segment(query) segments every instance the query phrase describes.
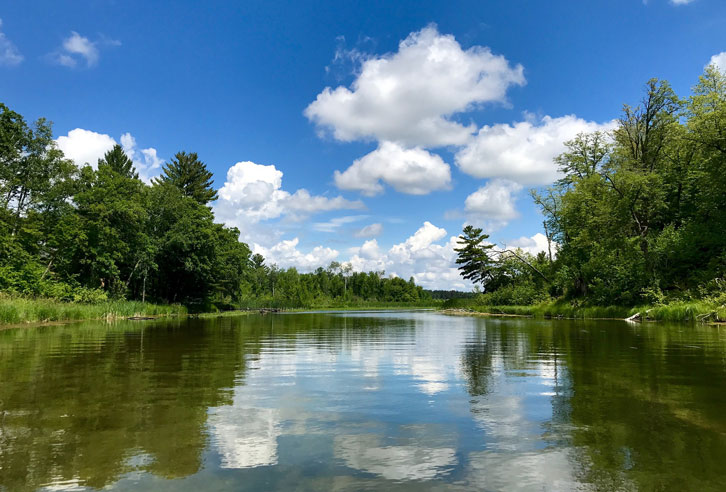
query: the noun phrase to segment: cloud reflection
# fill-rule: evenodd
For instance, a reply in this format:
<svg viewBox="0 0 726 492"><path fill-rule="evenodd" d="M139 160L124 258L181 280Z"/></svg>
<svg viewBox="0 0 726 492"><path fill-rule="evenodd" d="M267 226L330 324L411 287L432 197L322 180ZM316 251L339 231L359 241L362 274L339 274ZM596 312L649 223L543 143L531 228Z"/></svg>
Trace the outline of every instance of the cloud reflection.
<svg viewBox="0 0 726 492"><path fill-rule="evenodd" d="M365 472L374 474L390 480L429 480L446 473L457 464L455 449L446 447L430 447L414 445L381 446L381 436L373 434L356 434L350 435L336 436L334 442L334 455L343 460L347 466Z"/></svg>

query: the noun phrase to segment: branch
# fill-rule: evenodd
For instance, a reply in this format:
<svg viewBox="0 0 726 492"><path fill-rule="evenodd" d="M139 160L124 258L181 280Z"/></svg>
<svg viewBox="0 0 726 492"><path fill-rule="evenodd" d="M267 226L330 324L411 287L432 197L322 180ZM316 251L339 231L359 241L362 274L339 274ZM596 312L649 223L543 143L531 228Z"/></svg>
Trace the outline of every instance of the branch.
<svg viewBox="0 0 726 492"><path fill-rule="evenodd" d="M511 254L538 274L547 282L550 283L550 280L539 270L513 250L507 249L502 250L498 251L493 250L493 253L503 255L501 254L507 253Z"/></svg>

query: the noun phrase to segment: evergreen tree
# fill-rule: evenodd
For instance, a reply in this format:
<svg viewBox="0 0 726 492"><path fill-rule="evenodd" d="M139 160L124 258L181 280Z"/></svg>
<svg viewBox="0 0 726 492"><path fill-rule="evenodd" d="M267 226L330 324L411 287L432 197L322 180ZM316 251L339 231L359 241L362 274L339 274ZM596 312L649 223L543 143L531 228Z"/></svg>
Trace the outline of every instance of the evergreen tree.
<svg viewBox="0 0 726 492"><path fill-rule="evenodd" d="M489 256L488 251L493 248L494 244L482 244L489 236L483 233L481 228L476 228L468 224L463 230L458 242L462 246L459 248L454 248L458 256L456 262L463 277L475 283L485 284L487 280L492 277L492 271L494 264L493 260Z"/></svg>
<svg viewBox="0 0 726 492"><path fill-rule="evenodd" d="M212 179L213 175L207 168L205 164L198 159L198 155L194 152L188 153L182 151L177 153L171 161L163 166L163 170L161 175L154 183L168 183L173 185L180 189L184 195L193 199L200 204L205 205L212 201L216 200L218 196L216 191L212 187L213 183Z"/></svg>
<svg viewBox="0 0 726 492"><path fill-rule="evenodd" d="M126 178L138 179L138 174L135 169L133 162L126 154L120 145L116 144L112 149L105 153L104 157L98 161L98 166L99 168L105 165L110 167L115 172Z"/></svg>

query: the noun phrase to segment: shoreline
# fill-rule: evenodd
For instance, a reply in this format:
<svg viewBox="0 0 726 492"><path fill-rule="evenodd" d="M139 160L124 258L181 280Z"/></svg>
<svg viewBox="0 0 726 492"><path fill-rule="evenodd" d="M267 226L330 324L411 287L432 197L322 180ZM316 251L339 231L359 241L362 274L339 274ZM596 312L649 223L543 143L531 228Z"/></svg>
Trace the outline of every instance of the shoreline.
<svg viewBox="0 0 726 492"><path fill-rule="evenodd" d="M460 316L496 317L505 318L509 317L522 318L557 320L607 320L624 321L630 323L671 322L684 323L693 323L717 326L726 325L725 306L709 306L705 309L698 309L695 304L677 304L661 306L626 308L594 306L577 308L570 306L562 306L554 304L528 306L498 306L447 307L438 311L444 314Z"/></svg>

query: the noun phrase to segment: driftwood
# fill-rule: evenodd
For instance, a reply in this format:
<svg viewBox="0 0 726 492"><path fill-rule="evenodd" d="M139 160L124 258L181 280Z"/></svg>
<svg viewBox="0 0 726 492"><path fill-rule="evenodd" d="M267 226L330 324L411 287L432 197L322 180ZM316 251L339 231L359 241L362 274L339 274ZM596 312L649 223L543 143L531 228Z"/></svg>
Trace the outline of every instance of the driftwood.
<svg viewBox="0 0 726 492"><path fill-rule="evenodd" d="M625 321L632 322L638 322L642 321L642 317L640 312L638 312L633 315L625 319Z"/></svg>
<svg viewBox="0 0 726 492"><path fill-rule="evenodd" d="M281 309L277 308L263 308L259 309L259 314L263 314L263 315L271 313L277 313L281 312Z"/></svg>

